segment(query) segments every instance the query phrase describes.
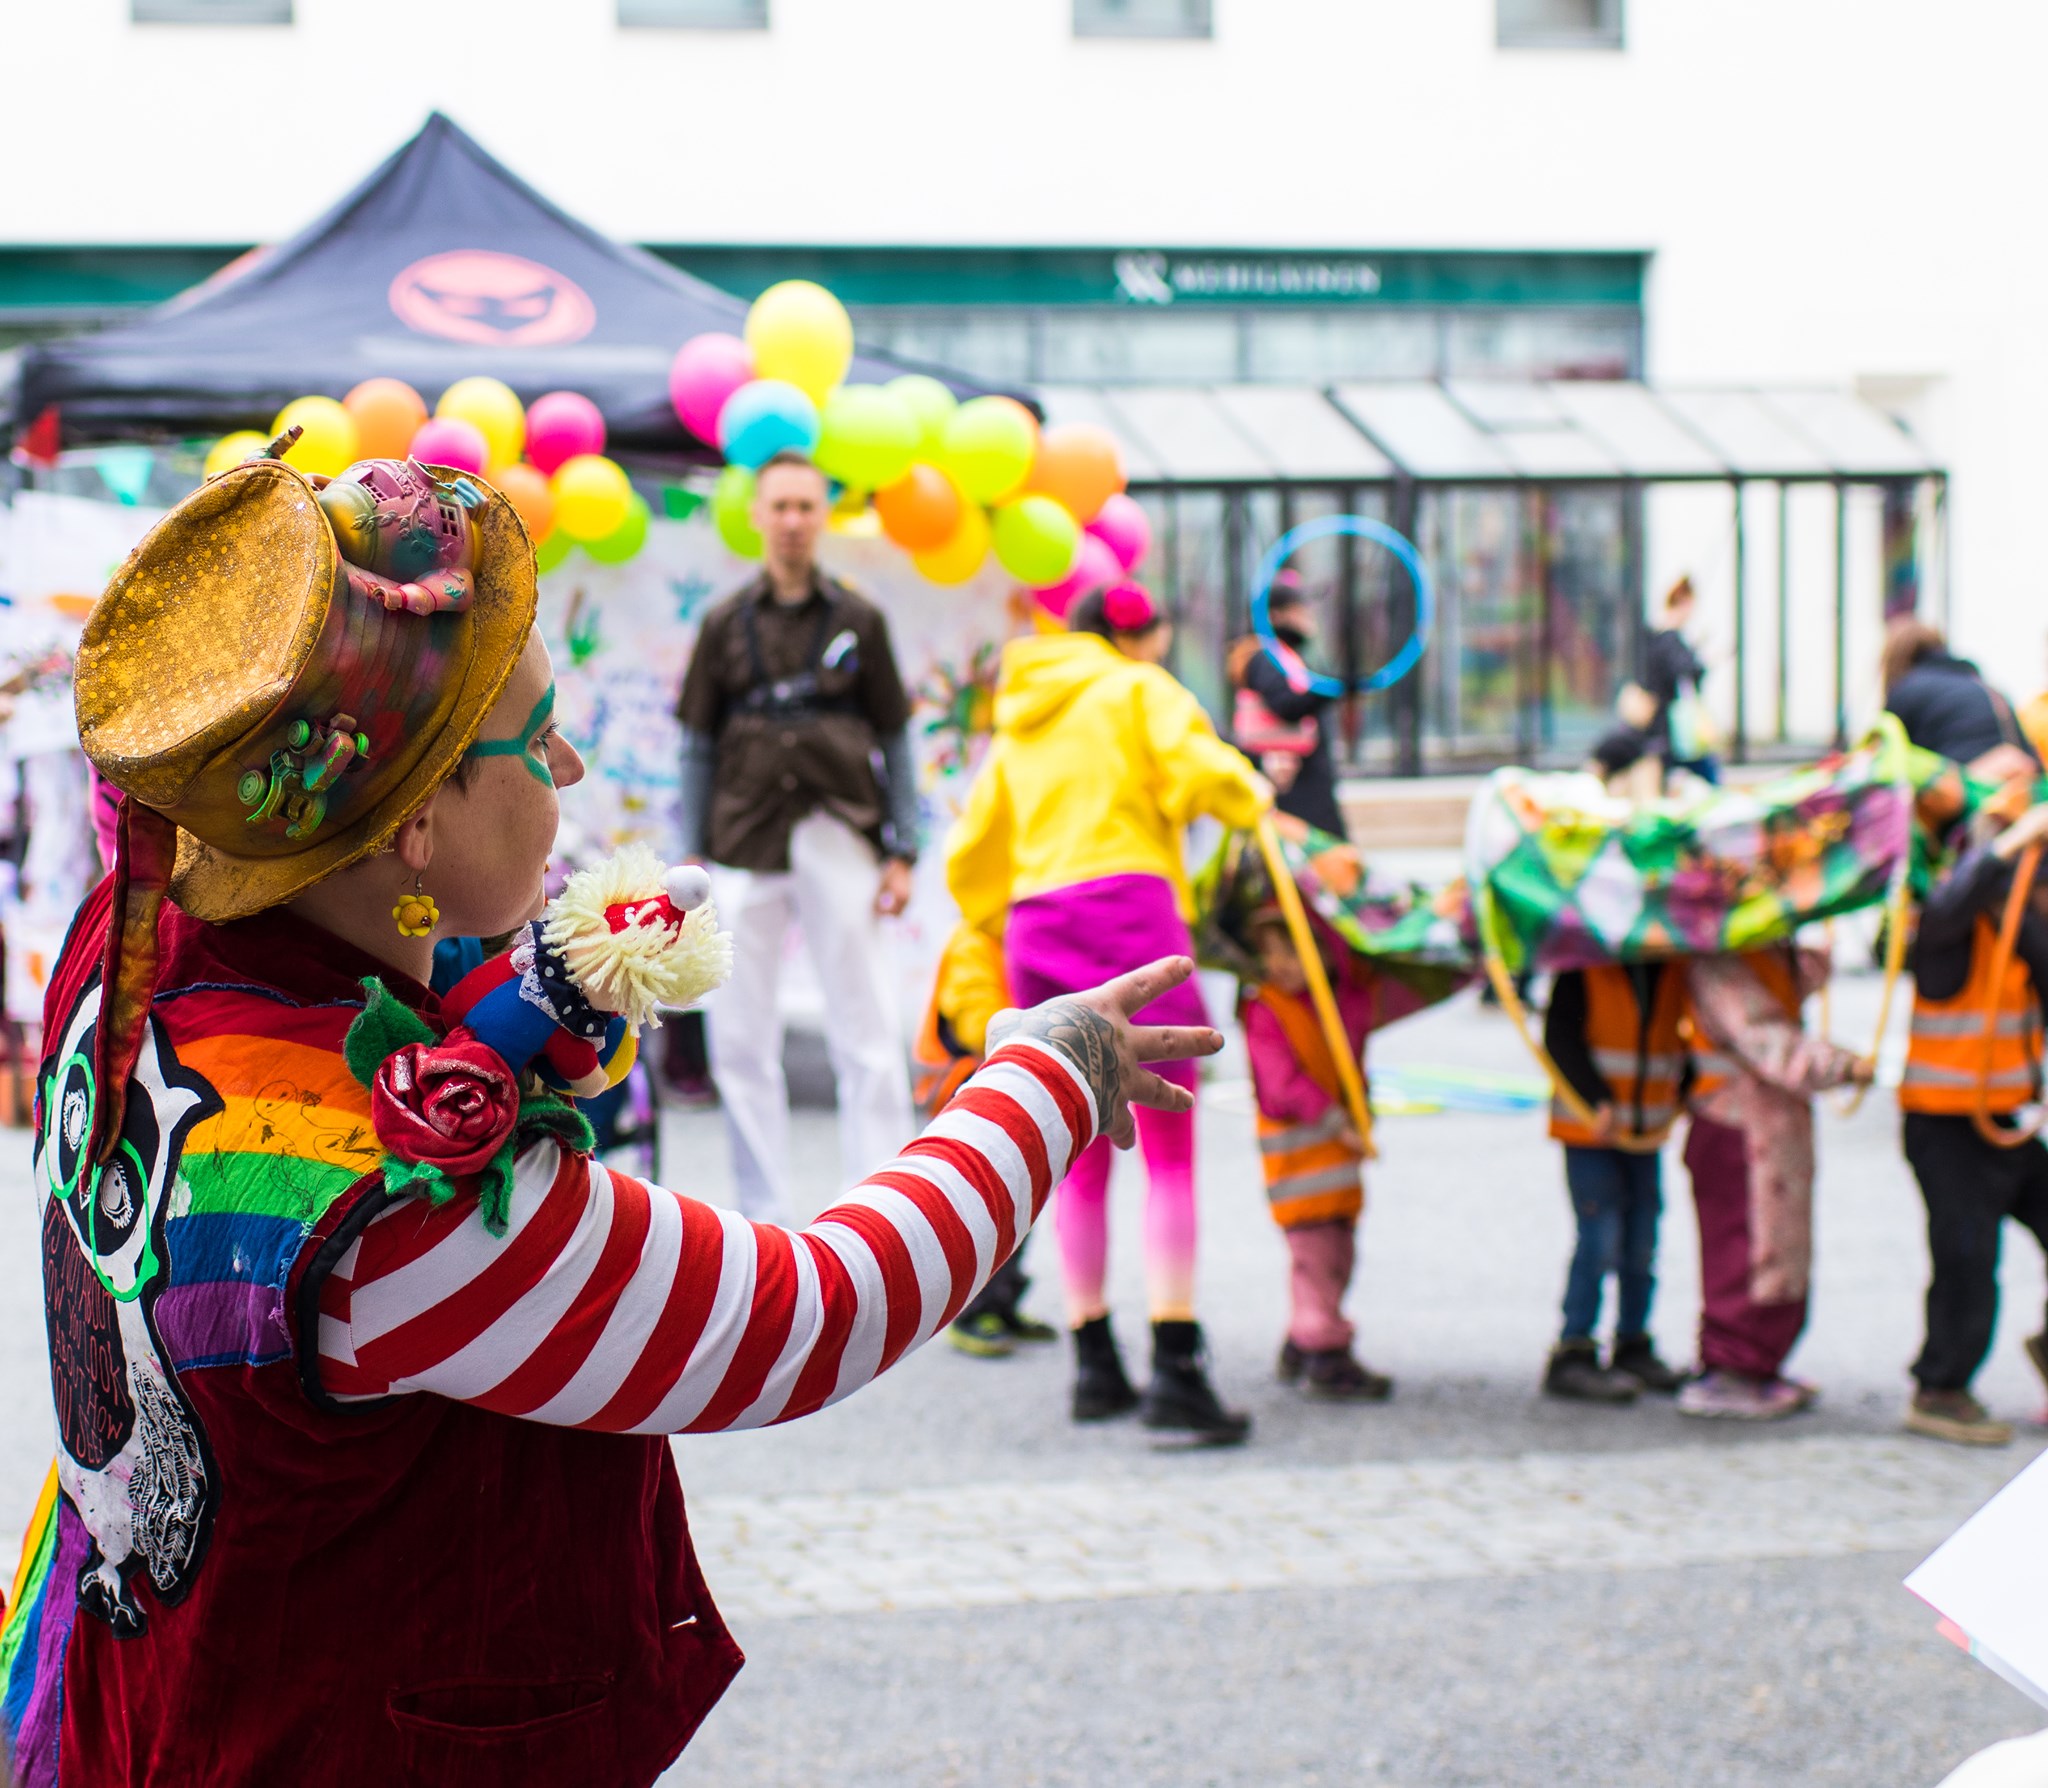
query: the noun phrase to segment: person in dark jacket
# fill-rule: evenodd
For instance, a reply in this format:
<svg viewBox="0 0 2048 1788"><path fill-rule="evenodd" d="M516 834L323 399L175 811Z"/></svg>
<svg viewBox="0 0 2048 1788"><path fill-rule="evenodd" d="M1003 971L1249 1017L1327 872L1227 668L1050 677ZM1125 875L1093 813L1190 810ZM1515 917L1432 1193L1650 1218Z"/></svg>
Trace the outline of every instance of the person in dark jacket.
<svg viewBox="0 0 2048 1788"><path fill-rule="evenodd" d="M1926 1299L1926 1342L1912 1369L1915 1389L1905 1420L1910 1431L1961 1444L2006 1445L2012 1425L1991 1417L1968 1388L1991 1346L1998 1313L1998 1261L2003 1220L2011 1217L2048 1248L2048 1148L2036 1137L2018 1141L2021 1112L2040 1096L2043 1002L2048 990L2048 888L2035 878L2015 932L2012 969L1997 977L1996 939L2025 848L2048 837L2048 806L2035 806L1990 843L1971 848L1929 895L1919 921L1913 955L1915 997L1900 1096L1904 1150L1926 1201L1931 1273ZM2048 1382L2048 1323L2027 1339L2024 1347L2037 1372ZM2006 1133L2007 1147L1985 1133L1986 1126Z"/></svg>
<svg viewBox="0 0 2048 1788"><path fill-rule="evenodd" d="M1999 774L1999 757L2010 767L2013 752L2038 768L2039 760L2006 697L1985 682L1975 664L1950 654L1942 633L1924 623L1909 619L1895 623L1887 635L1882 661L1886 708L1899 718L1911 743L1973 768L1990 757L1984 771Z"/></svg>
<svg viewBox="0 0 2048 1788"><path fill-rule="evenodd" d="M1662 605L1663 625L1646 636L1643 648L1642 684L1657 706L1646 730L1657 744L1669 769L1684 769L1713 784L1719 781L1719 764L1700 736L1695 716L1707 667L1684 636L1695 606L1695 592L1688 576L1682 576L1666 595Z"/></svg>
<svg viewBox="0 0 2048 1788"><path fill-rule="evenodd" d="M1338 797L1331 736L1337 697L1315 691L1302 655L1318 640L1318 621L1299 574L1285 569L1276 575L1269 596L1269 618L1282 652L1249 635L1232 648L1230 663L1238 698L1234 721L1235 742L1274 783L1278 809L1339 838L1349 838Z"/></svg>

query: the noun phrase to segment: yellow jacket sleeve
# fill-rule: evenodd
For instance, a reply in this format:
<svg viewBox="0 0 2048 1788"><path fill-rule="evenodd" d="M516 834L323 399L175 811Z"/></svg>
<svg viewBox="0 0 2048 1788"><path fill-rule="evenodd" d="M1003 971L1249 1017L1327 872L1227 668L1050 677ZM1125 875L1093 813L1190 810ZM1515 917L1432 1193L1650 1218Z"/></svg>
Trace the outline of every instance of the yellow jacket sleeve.
<svg viewBox="0 0 2048 1788"><path fill-rule="evenodd" d="M949 890L966 923L993 936L1000 936L1011 900L1013 877L1009 807L1004 783L1002 742L998 740L971 786L965 808L948 837L945 871Z"/></svg>
<svg viewBox="0 0 2048 1788"><path fill-rule="evenodd" d="M1137 681L1140 724L1158 777L1158 797L1161 810L1177 828L1206 813L1234 829L1249 829L1268 805L1253 766L1243 754L1218 738L1206 712L1192 694L1166 671L1157 669Z"/></svg>
<svg viewBox="0 0 2048 1788"><path fill-rule="evenodd" d="M988 1026L995 1014L1012 1004L1001 941L978 927L962 923L950 936L938 966L935 995L937 1008L958 1043L976 1055L984 1054Z"/></svg>

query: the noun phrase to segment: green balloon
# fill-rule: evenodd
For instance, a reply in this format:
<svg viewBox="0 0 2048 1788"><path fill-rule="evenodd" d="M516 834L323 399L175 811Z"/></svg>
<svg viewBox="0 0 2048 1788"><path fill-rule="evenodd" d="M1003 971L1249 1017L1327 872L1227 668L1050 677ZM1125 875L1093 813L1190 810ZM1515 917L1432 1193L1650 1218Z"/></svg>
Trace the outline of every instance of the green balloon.
<svg viewBox="0 0 2048 1788"><path fill-rule="evenodd" d="M831 394L821 412L819 439L813 456L819 468L851 489L870 491L894 483L907 474L922 438L916 417L900 397L884 386L844 384Z"/></svg>
<svg viewBox="0 0 2048 1788"><path fill-rule="evenodd" d="M914 457L919 460L936 463L946 424L958 406L950 389L938 379L923 374L904 374L890 381L882 388L892 394L908 409L920 433Z"/></svg>
<svg viewBox="0 0 2048 1788"><path fill-rule="evenodd" d="M640 552L646 543L650 518L649 505L637 491L632 495L625 521L609 535L585 545L585 551L599 564L616 565L627 563Z"/></svg>
<svg viewBox="0 0 2048 1788"><path fill-rule="evenodd" d="M712 501L713 519L721 539L730 551L743 558L758 559L763 555L763 542L752 522L750 513L755 484L754 473L743 466L729 465L722 470L714 487Z"/></svg>
<svg viewBox="0 0 2048 1788"><path fill-rule="evenodd" d="M1078 552L1080 527L1063 505L1049 496L1032 494L995 509L992 516L992 546L998 562L1019 581L1035 588L1056 584L1071 572Z"/></svg>
<svg viewBox="0 0 2048 1788"><path fill-rule="evenodd" d="M1000 395L975 398L959 406L944 428L940 463L967 495L984 504L1002 503L1016 492L1028 476L1037 444L1037 429L1031 414L1014 400Z"/></svg>
<svg viewBox="0 0 2048 1788"><path fill-rule="evenodd" d="M565 531L558 527L552 529L535 548L536 572L543 575L560 567L569 557L576 544Z"/></svg>

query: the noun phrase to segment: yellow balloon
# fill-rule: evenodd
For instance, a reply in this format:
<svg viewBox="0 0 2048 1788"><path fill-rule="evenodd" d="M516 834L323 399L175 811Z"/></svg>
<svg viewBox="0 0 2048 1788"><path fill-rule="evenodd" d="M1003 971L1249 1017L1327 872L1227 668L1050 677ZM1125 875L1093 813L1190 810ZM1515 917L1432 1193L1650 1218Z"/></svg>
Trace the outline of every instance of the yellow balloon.
<svg viewBox="0 0 2048 1788"><path fill-rule="evenodd" d="M458 419L470 423L483 435L488 449L490 467L496 469L518 463L526 442L525 410L515 392L500 380L482 375L460 379L443 393L434 411L437 417Z"/></svg>
<svg viewBox="0 0 2048 1788"><path fill-rule="evenodd" d="M753 352L755 378L781 380L796 386L820 404L844 379L853 355L853 329L847 311L827 289L807 280L787 280L767 288L751 307L745 325L745 340Z"/></svg>
<svg viewBox="0 0 2048 1788"><path fill-rule="evenodd" d="M354 420L339 401L325 396L307 396L293 401L280 411L272 426L272 438L297 425L304 431L298 443L284 455L287 462L306 475L336 476L358 458L358 434Z"/></svg>
<svg viewBox="0 0 2048 1788"><path fill-rule="evenodd" d="M632 488L623 470L612 460L600 455L579 455L561 464L550 481L555 500L554 529L579 542L599 541L621 528L631 510Z"/></svg>
<svg viewBox="0 0 2048 1788"><path fill-rule="evenodd" d="M932 583L949 586L961 584L971 579L987 557L991 540L991 529L985 512L978 504L963 504L960 524L953 537L945 545L913 556L913 562L920 574Z"/></svg>
<svg viewBox="0 0 2048 1788"><path fill-rule="evenodd" d="M249 429L228 434L216 442L206 455L203 469L205 477L210 478L233 468L262 453L272 437Z"/></svg>

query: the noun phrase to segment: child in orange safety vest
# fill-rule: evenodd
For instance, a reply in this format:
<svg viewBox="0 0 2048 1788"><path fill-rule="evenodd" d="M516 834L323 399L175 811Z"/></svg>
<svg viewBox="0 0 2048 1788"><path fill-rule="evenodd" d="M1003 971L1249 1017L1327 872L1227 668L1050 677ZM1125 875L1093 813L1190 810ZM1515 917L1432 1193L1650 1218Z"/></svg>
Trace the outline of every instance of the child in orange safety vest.
<svg viewBox="0 0 2048 1788"><path fill-rule="evenodd" d="M990 1021L1012 1003L1000 940L965 922L957 925L940 954L932 995L912 1051L913 1095L920 1126L927 1125L981 1065ZM1021 1304L1031 1279L1023 1272L1024 1242L947 1328L948 1341L962 1351L978 1357L1003 1357L1013 1352L1017 1342L1057 1340L1057 1330L1022 1313Z"/></svg>
<svg viewBox="0 0 2048 1788"><path fill-rule="evenodd" d="M1968 1389L1993 1339L1997 1308L1997 1267L2003 1219L2015 1218L2048 1248L2048 1148L2016 1124L2019 1111L2042 1097L2043 999L2048 996L2048 876L2036 877L2021 912L2009 961L1999 973L1997 945L2018 859L2027 846L2048 836L2048 805L2030 808L1992 843L1967 852L1925 902L1914 944L1915 1001L1900 1095L1904 1148L1926 1202L1932 1273L1926 1299L1926 1341L1912 1369L1916 1386L1904 1423L1912 1431L1952 1442L1995 1446L2011 1440L2011 1425L1992 1418ZM2035 1334L2024 1345L2037 1371L2048 1381L2048 1334Z"/></svg>
<svg viewBox="0 0 2048 1788"><path fill-rule="evenodd" d="M1363 1208L1363 1143L1347 1113L1335 1060L1310 998L1303 966L1279 908L1261 909L1247 928L1261 978L1244 989L1239 1005L1256 1100L1259 1147L1270 1211L1285 1234L1290 1256L1290 1318L1277 1375L1312 1399L1381 1402L1391 1395L1393 1381L1363 1365L1351 1350L1355 1329L1341 1308L1354 1271L1356 1227ZM1372 1014L1371 982L1346 950L1324 951L1337 1009L1354 1059L1362 1058Z"/></svg>
<svg viewBox="0 0 2048 1788"><path fill-rule="evenodd" d="M1553 1396L1605 1403L1630 1403L1644 1390L1675 1394L1683 1379L1656 1355L1648 1330L1654 1287L1654 1259L1661 1202L1661 1143L1678 1115L1686 1052L1680 1034L1684 984L1681 964L1662 962L1599 966L1557 974L1546 1016L1545 1046L1558 1071L1595 1118L1587 1124L1560 1095L1553 1100L1549 1134L1564 1145L1565 1171L1577 1226L1577 1242L1567 1277L1561 1335L1546 1367L1543 1389ZM1617 1322L1608 1365L1602 1367L1595 1338L1607 1276L1617 1281Z"/></svg>

